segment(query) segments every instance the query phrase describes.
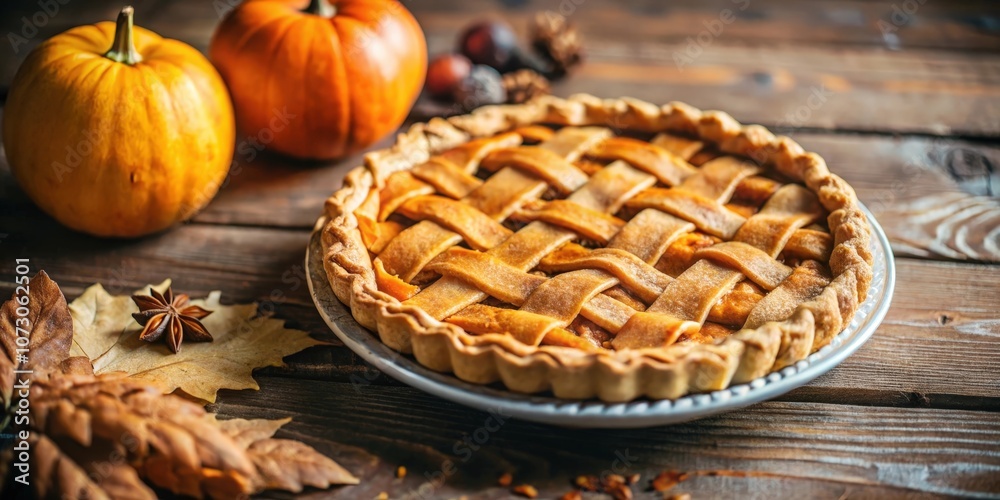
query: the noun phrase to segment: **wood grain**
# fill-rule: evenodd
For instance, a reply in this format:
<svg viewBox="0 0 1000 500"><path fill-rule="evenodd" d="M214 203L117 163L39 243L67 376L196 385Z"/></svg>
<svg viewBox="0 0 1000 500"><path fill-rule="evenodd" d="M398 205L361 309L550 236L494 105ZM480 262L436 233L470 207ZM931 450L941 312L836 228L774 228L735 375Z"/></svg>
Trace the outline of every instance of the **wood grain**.
<svg viewBox="0 0 1000 500"><path fill-rule="evenodd" d="M223 392L216 407L221 415L249 418L293 416L286 435L306 441L332 456L362 478L361 486L344 488L321 498L370 498L385 490L394 498L419 498L419 488L439 499L471 494L477 498L507 498L509 491L496 485L496 477L511 471L517 483L536 485L544 498L555 498L569 490L572 479L581 474L601 474L619 465L618 471L643 475L637 494L662 470L737 470L758 473L750 477L703 477L678 485L672 493L688 492L698 499L737 495L752 498L781 498L809 491L814 498L866 497L881 498L936 494L986 497L1000 494L1000 418L996 413L906 408L873 408L835 404L797 403L766 403L693 423L642 430L584 430L562 429L511 420L486 428L490 415L461 407L411 389L371 386L355 389L344 384L260 377L261 392ZM454 463L457 471L435 489L432 481L447 459ZM399 464L410 471L404 480L394 479L392 473ZM477 451L462 443L467 436ZM651 492L640 498L655 498Z"/></svg>
<svg viewBox="0 0 1000 500"><path fill-rule="evenodd" d="M8 235L0 247L1 277L6 284L13 281L11 262L16 257L30 257L32 270L44 269L68 286L85 287L100 281L111 293L126 293L146 284L159 282L168 277L174 278L174 288L196 296L203 296L212 290L224 290L223 302L244 302L259 300L310 305L302 266L309 235L308 231L204 225L181 225L168 232L136 240L111 240L94 238L65 229L52 220L35 215L30 218L4 213L0 217L0 225Z"/></svg>
<svg viewBox="0 0 1000 500"><path fill-rule="evenodd" d="M897 253L922 257L1000 262L1000 201L995 198L969 195L961 192L944 192L913 199L901 200L884 210L883 216L893 235L894 247Z"/></svg>
<svg viewBox="0 0 1000 500"><path fill-rule="evenodd" d="M651 47L648 54L624 43L608 43L597 46L577 73L554 87L556 92L567 94L582 92L610 96L626 95L658 102L680 100L704 109L722 109L748 122L781 127L805 127L817 129L975 136L997 138L995 117L1000 108L996 86L1000 57L991 55L920 52L893 53L853 49L830 50L797 46L772 47L765 51L741 46L712 45L686 67L675 64L672 46Z"/></svg>
<svg viewBox="0 0 1000 500"><path fill-rule="evenodd" d="M587 34L604 39L632 39L646 42L682 44L704 32L717 31L719 42L738 45L788 44L826 46L859 46L900 50L923 48L995 51L1000 49L1000 37L981 16L990 9L977 2L924 3L916 9L906 5L909 14L903 10L903 5L881 2L822 0L805 3L776 0L722 0L714 1L680 0L665 2L653 0L624 2L612 0L594 0L563 2L559 0L511 2L484 0L470 0L459 2L424 1L412 6L425 30L435 33L447 33L461 28L470 18L504 16L516 26L525 25L535 11L548 9L567 15ZM725 20L727 8L733 16L730 22Z"/></svg>

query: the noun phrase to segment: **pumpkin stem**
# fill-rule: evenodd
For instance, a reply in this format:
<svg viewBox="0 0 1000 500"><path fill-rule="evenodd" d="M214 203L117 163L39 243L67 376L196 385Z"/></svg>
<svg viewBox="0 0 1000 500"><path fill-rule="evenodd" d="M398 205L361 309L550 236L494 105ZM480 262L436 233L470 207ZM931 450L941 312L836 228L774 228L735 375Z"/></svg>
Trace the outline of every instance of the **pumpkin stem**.
<svg viewBox="0 0 1000 500"><path fill-rule="evenodd" d="M118 15L116 26L115 37L111 48L104 55L110 59L130 65L136 64L142 61L142 58L136 50L134 43L133 32L133 19L134 9L130 6L125 6Z"/></svg>
<svg viewBox="0 0 1000 500"><path fill-rule="evenodd" d="M326 0L310 0L309 4L303 12L306 13L316 15L327 18L334 16L336 13L336 7L332 5Z"/></svg>

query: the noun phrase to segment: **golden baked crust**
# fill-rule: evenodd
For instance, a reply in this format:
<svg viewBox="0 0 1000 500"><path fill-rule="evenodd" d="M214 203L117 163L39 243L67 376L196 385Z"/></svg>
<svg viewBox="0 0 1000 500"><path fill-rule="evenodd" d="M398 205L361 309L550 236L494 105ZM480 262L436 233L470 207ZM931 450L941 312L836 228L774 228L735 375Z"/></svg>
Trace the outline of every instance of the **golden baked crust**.
<svg viewBox="0 0 1000 500"><path fill-rule="evenodd" d="M334 292L363 326L377 332L383 343L399 351L413 354L420 364L474 383L502 382L513 391L531 393L550 390L558 397L627 401L643 396L655 399L679 397L687 393L717 390L756 378L799 361L826 344L851 321L871 282L870 228L851 186L830 172L821 157L757 125L742 126L726 113L698 110L679 102L660 106L628 98L604 99L578 94L567 99L544 97L523 105L483 107L468 115L416 124L400 136L393 147L367 154L364 165L346 174L343 187L327 200L322 230L325 269ZM372 244L385 253L376 224L399 206L379 206L378 195L393 196L390 175L424 165L432 156L466 144L460 155L477 155L476 164L489 153L497 167L514 162L531 171L534 159L517 157L527 149L512 147L534 134L535 124L562 127L567 138L594 156L629 154L628 147L598 146L610 135L595 127L641 134L672 134L688 138L661 137L674 152L691 156L702 146L686 147L697 141L726 155L738 155L749 162L715 162L713 171L746 177L761 169L790 181L771 195L761 211L739 216L739 206L713 213L702 195L684 195L679 203L667 189L646 189L658 180L671 187L691 175L678 160L680 170L640 173L626 166L615 166L623 176L637 179L626 197L631 209L708 210L703 218L693 217L700 234L714 232L730 243L702 248L697 241L679 243L670 250L683 253L687 247L700 267L683 280L648 271L663 282L647 286L647 300L680 281L716 280L721 287L705 291L713 303L697 305L684 300L654 300L647 313L632 311L612 350L538 344L547 333L562 330L549 324L528 328L519 341L513 333L489 333L490 315L516 314L514 310L483 305L459 318L446 303L412 299L417 288L407 282L429 262L407 267L397 263L418 258L402 249L394 259L373 259ZM616 219L585 208L601 204L589 201L571 207L554 201L518 207L518 217L577 229L591 240L614 234ZM453 281L464 272L525 279L526 274L480 252L453 247L442 252L429 268ZM561 250L544 255L541 264L552 270L578 269L590 250L574 244L552 243ZM565 194L584 189L574 179L579 169L554 169L528 173L546 181L549 188ZM461 235L472 249L487 250L510 235L508 229L485 222L481 231ZM722 292L754 297L754 287L772 290L751 312L741 300L728 307L717 300ZM738 183L714 185L700 176L688 182L697 193L720 192L719 200L728 200ZM781 250L795 252L798 247L824 262L789 267L774 259ZM730 335L724 327L697 328L711 314L713 318L746 317L744 328ZM578 302L617 303L607 285L614 279L586 288L590 294ZM825 235L804 225L824 213L833 247L809 244ZM590 264L646 270L646 263L623 262L625 242L605 252L619 264ZM443 217L458 205L436 208L414 202L405 210ZM661 312L689 311L701 321L675 321L665 328ZM470 178L464 191L460 175L450 185L436 185L438 192L466 193L479 181ZM650 332L665 335L664 344L691 337L699 338L650 348ZM586 264L575 278L595 281ZM502 134L520 128L520 135L509 144ZM447 321L439 320L414 303L426 304ZM620 204L608 201L603 212L617 213ZM470 140L491 137L492 146ZM746 222L761 229L739 231ZM409 274L404 281L395 276L403 268ZM604 192L589 192L584 197L606 196ZM744 287L732 285L751 275ZM753 192L753 181L739 184ZM457 323L480 332L472 335ZM537 257L524 270L535 268ZM627 302L628 291L617 295ZM620 279L629 274L618 268ZM454 240L441 241L450 248Z"/></svg>

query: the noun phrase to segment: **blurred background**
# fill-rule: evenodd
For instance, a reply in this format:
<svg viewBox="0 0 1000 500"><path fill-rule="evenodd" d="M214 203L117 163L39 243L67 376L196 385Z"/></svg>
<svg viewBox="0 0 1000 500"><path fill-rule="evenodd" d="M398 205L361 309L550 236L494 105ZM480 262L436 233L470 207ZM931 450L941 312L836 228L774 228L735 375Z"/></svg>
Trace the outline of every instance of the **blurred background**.
<svg viewBox="0 0 1000 500"><path fill-rule="evenodd" d="M454 50L458 34L475 20L503 18L525 39L528 23L538 11L551 10L565 15L583 34L587 60L574 75L554 88L557 94L585 92L612 97L627 95L656 102L682 100L698 107L724 109L743 121L795 127L977 136L995 134L1000 114L1000 98L995 89L1000 73L1000 3L934 0L820 0L801 2L770 0L549 0L413 0L401 2L415 15L426 34L430 56ZM20 61L41 40L78 25L114 19L124 2L100 0L4 0L0 28L7 42L0 46L0 86L8 86ZM136 23L167 37L180 39L207 53L210 37L221 17L240 2L236 0L134 0ZM820 112L804 113L798 108L814 93L828 99ZM51 16L39 6L46 3L59 7Z"/></svg>
<svg viewBox="0 0 1000 500"><path fill-rule="evenodd" d="M556 96L584 92L606 97L630 96L658 103L679 100L703 109L723 109L744 123L759 123L792 136L807 148L825 155L833 170L849 180L887 228L897 252L906 255L997 261L997 248L982 241L1000 221L995 199L1000 185L998 141L1000 137L1000 3L932 0L819 0L803 2L768 0L633 0L422 0L402 2L415 15L426 35L430 57L456 51L457 36L474 21L506 20L525 45L531 20L542 11L554 11L566 17L582 35L584 61L551 87ZM232 200L247 196L286 198L294 190L294 202L269 205L265 219L307 228L312 223L324 197L338 184L344 168L303 172L286 159L241 157L238 148L236 162L246 168L204 214L201 219L231 221L243 215L226 211ZM20 62L40 41L77 25L114 20L123 3L115 0L5 0L0 8L0 96L4 96ZM167 37L179 39L206 53L214 28L239 0L135 0L135 23ZM262 188L275 177L289 190L283 195ZM22 199L8 179L0 185L5 198ZM423 119L435 111L419 105L412 119ZM967 227L967 231L936 231L941 224ZM930 219L913 215L936 208ZM338 164L357 164L358 156Z"/></svg>

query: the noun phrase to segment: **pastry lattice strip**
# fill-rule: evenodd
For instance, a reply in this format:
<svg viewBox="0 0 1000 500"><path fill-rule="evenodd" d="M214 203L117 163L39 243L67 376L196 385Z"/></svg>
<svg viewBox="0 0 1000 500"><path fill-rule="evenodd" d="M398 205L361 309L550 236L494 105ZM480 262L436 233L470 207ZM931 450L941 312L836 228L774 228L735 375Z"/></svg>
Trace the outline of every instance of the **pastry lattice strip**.
<svg viewBox="0 0 1000 500"><path fill-rule="evenodd" d="M414 169L412 179L399 174L383 188L382 219L394 210L421 221L398 235L376 261L376 270L389 261L392 273L408 280L439 253L430 269L446 276L409 301L434 315L477 333L506 331L527 344L537 344L545 334L570 323L579 313L618 335L615 347L644 347L672 342L681 333L699 328L713 303L745 275L769 291L795 273L773 259L796 230L819 214L765 209L750 219L748 227L767 227L783 216L788 220L783 232L763 242L756 231L740 231L749 222L722 206L743 179L756 172L756 167L725 156L696 169L648 143L624 138L603 139L605 130L566 128L539 147L492 150L485 146L483 168L499 171L483 184L470 174L475 162L468 162L464 171L447 161L433 160ZM700 252L703 258L675 280L650 267L676 235L692 231L694 226L716 236L738 239ZM586 267L572 270L572 261L549 268L566 271L550 279L525 273L558 247L577 236L610 242L597 261L576 261ZM513 235L498 222L552 185L560 193L574 192L565 200L552 200L526 217L538 220ZM590 179L568 162L596 143L592 155L606 160L626 159L643 172L617 160ZM647 301L660 294L642 314L600 292L620 283ZM787 309L788 302L806 300L818 281L808 273L798 273L804 285L781 290L783 308L769 307L768 311ZM626 224L610 215L625 201L642 210ZM491 295L522 308L515 311L474 304L485 298L484 288ZM707 278L714 284L694 300L678 301L677 297L690 297L691 282ZM802 188L787 185L777 200L815 198ZM520 285L504 291L496 287L498 270L509 264L504 282ZM680 184L679 189L650 188L655 181ZM427 194L436 191L455 197L466 195L464 203ZM417 177L434 185L423 188L410 186ZM482 254L453 246L463 240ZM625 279L645 275L649 285ZM409 193L407 200L394 197L395 191ZM750 312L755 321L772 316ZM490 275L495 287L477 278ZM621 268L606 267L612 257ZM688 216L690 223L665 212ZM720 259L736 270L714 263ZM650 331L664 338L648 339ZM516 163L521 169L500 166ZM598 262L599 269L586 268Z"/></svg>

